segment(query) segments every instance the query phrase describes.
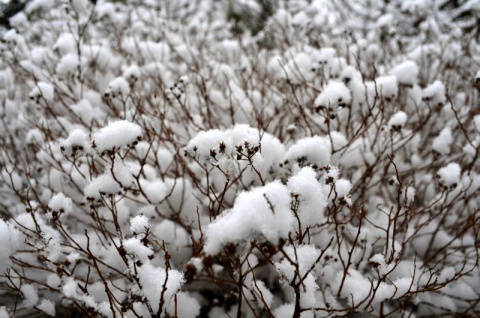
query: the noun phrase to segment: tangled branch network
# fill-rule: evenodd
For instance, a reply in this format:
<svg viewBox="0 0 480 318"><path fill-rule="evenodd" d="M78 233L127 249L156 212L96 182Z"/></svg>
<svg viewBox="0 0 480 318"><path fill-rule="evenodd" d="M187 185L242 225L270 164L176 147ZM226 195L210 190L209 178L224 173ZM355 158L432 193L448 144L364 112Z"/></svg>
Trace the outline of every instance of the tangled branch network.
<svg viewBox="0 0 480 318"><path fill-rule="evenodd" d="M359 1L355 2L290 0L192 1L33 0L9 20L11 28L1 33L0 53L0 317L284 317L480 317L479 241L480 237L480 47L476 20L480 9L477 1Z"/></svg>

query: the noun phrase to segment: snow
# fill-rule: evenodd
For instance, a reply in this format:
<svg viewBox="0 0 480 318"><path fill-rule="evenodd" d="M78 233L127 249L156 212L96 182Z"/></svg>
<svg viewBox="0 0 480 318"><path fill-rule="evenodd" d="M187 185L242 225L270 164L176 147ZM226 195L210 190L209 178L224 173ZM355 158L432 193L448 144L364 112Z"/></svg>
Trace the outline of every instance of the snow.
<svg viewBox="0 0 480 318"><path fill-rule="evenodd" d="M261 234L269 241L274 244L277 244L280 238L286 238L292 229L294 221L293 216L290 210L290 194L288 189L278 181L274 181L262 187L255 188L248 192L241 192L235 200L233 208L223 214L208 226L206 230L206 243L204 249L206 253L214 255L220 253L224 245L231 242L237 243Z"/></svg>
<svg viewBox="0 0 480 318"><path fill-rule="evenodd" d="M475 292L473 288L465 282L463 281L459 281L454 283L448 288L442 289L446 294L466 300L474 300L478 299L478 292Z"/></svg>
<svg viewBox="0 0 480 318"><path fill-rule="evenodd" d="M163 201L167 195L168 194L168 190L166 184L160 180L149 181L144 179L140 179L140 185L143 192L146 198L151 204L157 204Z"/></svg>
<svg viewBox="0 0 480 318"><path fill-rule="evenodd" d="M84 194L88 200L89 198L93 199L100 199L102 195L114 195L118 194L122 192L122 188L120 184L114 179L110 173L105 174L100 176L94 179L86 186L84 190Z"/></svg>
<svg viewBox="0 0 480 318"><path fill-rule="evenodd" d="M270 291L266 286L264 282L260 280L255 281L257 282L252 282L252 284L251 288L256 296L262 301L265 302L265 305L270 308L271 305L273 300L273 295Z"/></svg>
<svg viewBox="0 0 480 318"><path fill-rule="evenodd" d="M480 144L480 117L477 110L480 79L478 42L468 40L479 27L469 20L452 18L473 6L474 0L454 8L431 0L356 1L346 8L324 0L281 1L263 10L258 0L224 1L146 1L32 0L10 22L12 29L3 32L0 48L0 180L1 217L0 222L0 285L13 287L2 292L6 299L19 296L18 306L0 309L0 315L50 315L76 304L79 310L105 316L148 317L150 304L159 316L195 317L201 315L215 317L240 316L293 317L297 292L301 318L351 314L379 316L384 312L412 315L412 308L401 308L410 299L416 315L435 316L471 311L480 290L480 275L474 258L477 240L474 217L479 209L480 174L477 149ZM242 298L226 281L244 281ZM164 291L165 305L158 308ZM108 299L115 299L113 313ZM391 178L397 186L387 186Z"/></svg>
<svg viewBox="0 0 480 318"><path fill-rule="evenodd" d="M231 141L227 139L227 137L225 133L217 129L212 130L199 132L194 138L189 141L185 149L190 156L194 156L201 161L208 161L211 157L211 150L215 150L215 153L221 155L220 146L223 143L226 153L231 153L233 148Z"/></svg>
<svg viewBox="0 0 480 318"><path fill-rule="evenodd" d="M415 288L415 284L412 284L412 278L408 277L404 277L402 278L396 279L393 283L393 284L396 288L396 290L395 295L391 298L393 299L397 299L403 296L410 290Z"/></svg>
<svg viewBox="0 0 480 318"><path fill-rule="evenodd" d="M435 82L427 86L423 91L423 95L422 99L426 102L432 105L442 105L444 104L446 100L445 93L445 87L444 85L441 81L437 80Z"/></svg>
<svg viewBox="0 0 480 318"><path fill-rule="evenodd" d="M352 186L351 182L349 180L343 179L337 179L335 183L335 191L338 197L341 198L346 197L350 193Z"/></svg>
<svg viewBox="0 0 480 318"><path fill-rule="evenodd" d="M73 211L73 207L72 200L68 197L67 197L62 193L56 193L50 200L48 204L49 209L53 212L55 212L59 213L61 217L65 217Z"/></svg>
<svg viewBox="0 0 480 318"><path fill-rule="evenodd" d="M398 92L397 78L394 76L382 76L377 78L375 82L377 91L381 98L385 99L387 101L393 100L397 96Z"/></svg>
<svg viewBox="0 0 480 318"><path fill-rule="evenodd" d="M332 149L336 151L341 149L347 145L348 143L348 141L344 134L341 133L337 131L331 131L329 134L329 138L332 145Z"/></svg>
<svg viewBox="0 0 480 318"><path fill-rule="evenodd" d="M111 122L105 127L101 129L93 135L93 141L96 147L93 147L100 153L101 153L107 150L112 150L114 149L118 151L120 148L133 145L140 138L142 134L142 130L140 126L134 123L132 123L126 120L121 120L119 121Z"/></svg>
<svg viewBox="0 0 480 318"><path fill-rule="evenodd" d="M177 304L186 304L177 306L175 312L175 304L172 300L167 308L167 312L173 317L177 314L177 317L188 318L195 318L199 316L201 307L199 303L196 298L192 297L189 292L179 292L177 295Z"/></svg>
<svg viewBox="0 0 480 318"><path fill-rule="evenodd" d="M289 282L298 281L299 277L304 277L307 273L311 273L321 253L319 249L313 246L309 245L305 245L293 246L290 245L284 248L287 256L280 262L275 263L275 267L282 277ZM292 260L296 263L292 264L290 260Z"/></svg>
<svg viewBox="0 0 480 318"><path fill-rule="evenodd" d="M372 295L372 291L374 284L372 287L373 282L371 282L362 274L356 270L353 269L348 271L348 273L344 281L343 287L340 293L340 297L345 299L353 306L357 306ZM336 278L335 284L335 288L338 290L340 287L341 281L343 276L343 272L339 272Z"/></svg>
<svg viewBox="0 0 480 318"><path fill-rule="evenodd" d="M312 68L313 64L308 54L300 52L288 61L287 62L281 74L281 78L285 79L292 83L297 84L302 83L306 81L312 81L314 73L312 72Z"/></svg>
<svg viewBox="0 0 480 318"><path fill-rule="evenodd" d="M294 304L285 304L276 308L273 313L275 317L282 318L288 318L293 317L294 312L295 308Z"/></svg>
<svg viewBox="0 0 480 318"><path fill-rule="evenodd" d="M154 313L159 311L160 300L162 295L165 302L168 306L174 296L180 289L184 281L182 273L175 270L168 270L168 278L166 269L153 266L150 262L146 262L141 266L137 268L138 274L138 278L143 290L143 295L149 303ZM164 291L163 288L166 280L166 288Z"/></svg>
<svg viewBox="0 0 480 318"><path fill-rule="evenodd" d="M439 276L438 277L438 281L439 283L443 283L453 279L456 273L455 269L452 267L446 267L442 269Z"/></svg>
<svg viewBox="0 0 480 318"><path fill-rule="evenodd" d="M326 203L323 192L322 185L318 182L316 172L310 167L305 167L288 180L287 187L294 197L298 197L297 199L299 203L298 212L297 214L301 221L302 226L305 228L316 224L322 222L323 211L326 205Z"/></svg>
<svg viewBox="0 0 480 318"><path fill-rule="evenodd" d="M474 115L474 122L475 128L479 134L480 132L480 115L476 115L475 117Z"/></svg>
<svg viewBox="0 0 480 318"><path fill-rule="evenodd" d="M293 26L302 28L306 28L307 26L310 22L310 20L306 13L302 11L300 11L300 12L294 15L291 22Z"/></svg>
<svg viewBox="0 0 480 318"><path fill-rule="evenodd" d="M343 82L329 81L327 85L319 96L315 100L315 106L321 109L334 109L338 107L348 107L351 102L351 95L349 90Z"/></svg>
<svg viewBox="0 0 480 318"><path fill-rule="evenodd" d="M337 53L336 52L335 48L329 47L324 47L326 48L321 48L319 54L317 58L317 62L322 66L330 65Z"/></svg>
<svg viewBox="0 0 480 318"><path fill-rule="evenodd" d="M41 310L41 311L50 316L55 317L56 315L55 308L55 304L53 301L46 299L42 299L40 304L38 306L37 304L37 309Z"/></svg>
<svg viewBox="0 0 480 318"><path fill-rule="evenodd" d="M151 247L147 246L146 246L142 243L140 238L130 238L123 241L123 246L128 255L129 254L133 255L141 261L144 262L148 260L151 255L153 255L153 251Z"/></svg>
<svg viewBox="0 0 480 318"><path fill-rule="evenodd" d="M270 167L281 159L285 152L283 144L276 138L268 133L261 133L256 129L244 124L237 124L231 128L223 131L216 129L205 131L201 131L194 137L190 140L184 150L185 155L195 158L200 164L209 163L214 163L218 166L225 172L230 175L235 172L237 167L234 160L239 161L243 161L249 158L257 170L261 172L267 172ZM262 135L261 141L259 136Z"/></svg>
<svg viewBox="0 0 480 318"><path fill-rule="evenodd" d="M130 92L130 88L128 83L125 78L121 77L117 77L109 83L108 87L105 92L103 96L114 98L118 97L123 100L128 96Z"/></svg>
<svg viewBox="0 0 480 318"><path fill-rule="evenodd" d="M77 43L72 33L68 32L69 33L61 33L58 38L53 47L54 50L58 50L58 52L62 55L70 54L74 54L76 50L76 43Z"/></svg>
<svg viewBox="0 0 480 318"><path fill-rule="evenodd" d="M449 127L445 127L440 133L438 136L433 139L432 148L435 151L440 154L445 155L449 154L451 145L454 141L451 130Z"/></svg>
<svg viewBox="0 0 480 318"><path fill-rule="evenodd" d="M389 74L395 76L399 84L413 87L417 83L417 79L419 74L419 69L417 65L414 61L408 60L397 65L392 69L390 70Z"/></svg>
<svg viewBox="0 0 480 318"><path fill-rule="evenodd" d="M0 318L10 318L10 316L5 306L1 306L3 307L0 307Z"/></svg>
<svg viewBox="0 0 480 318"><path fill-rule="evenodd" d="M7 42L10 42L16 44L20 42L21 40L21 35L19 35L15 29L13 29L6 31L3 35L3 40Z"/></svg>
<svg viewBox="0 0 480 318"><path fill-rule="evenodd" d="M89 152L90 148L89 138L86 132L83 129L79 128L71 131L67 139L62 142L62 146L61 150L64 155L68 157L73 156L78 156L78 154L84 154Z"/></svg>
<svg viewBox="0 0 480 318"><path fill-rule="evenodd" d="M52 0L33 0L27 4L25 11L28 14L38 10L41 11L45 11L49 10L54 7L56 1Z"/></svg>
<svg viewBox="0 0 480 318"><path fill-rule="evenodd" d="M173 221L168 220L164 220L156 226L153 232L154 235L160 240L170 244L181 245L185 246L189 243L189 239L188 234L183 228L176 225Z"/></svg>
<svg viewBox="0 0 480 318"><path fill-rule="evenodd" d="M388 127L393 130L397 131L404 127L405 124L407 120L407 115L406 113L402 111L398 111L391 117L388 123Z"/></svg>
<svg viewBox="0 0 480 318"><path fill-rule="evenodd" d="M26 143L29 145L42 145L43 143L43 136L40 130L36 128L29 131L26 137Z"/></svg>
<svg viewBox="0 0 480 318"><path fill-rule="evenodd" d="M408 187L406 193L406 197L407 201L409 204L413 203L415 198L416 190L414 187Z"/></svg>
<svg viewBox="0 0 480 318"><path fill-rule="evenodd" d="M147 216L143 215L138 215L130 219L130 230L134 235L137 234L144 233L149 227L149 221Z"/></svg>
<svg viewBox="0 0 480 318"><path fill-rule="evenodd" d="M331 147L327 139L319 136L312 136L314 137L309 137L298 140L297 142L288 149L286 154L285 159L291 162L296 161L300 165L315 165L318 167L322 167L330 162L331 152Z"/></svg>
<svg viewBox="0 0 480 318"><path fill-rule="evenodd" d="M128 82L132 84L136 82L140 79L140 75L141 75L139 67L136 65L131 65L123 72L123 76Z"/></svg>
<svg viewBox="0 0 480 318"><path fill-rule="evenodd" d="M379 253L372 256L369 261L375 268L378 272L381 277L382 277L388 274L394 268L394 264L387 264L384 255Z"/></svg>
<svg viewBox="0 0 480 318"><path fill-rule="evenodd" d="M8 267L9 267L11 263L10 258L20 246L21 243L20 232L13 227L9 222L6 222L2 219L0 219L0 273L3 274Z"/></svg>
<svg viewBox="0 0 480 318"><path fill-rule="evenodd" d="M63 56L59 63L57 65L56 69L56 73L60 76L64 76L71 75L75 73L79 64L79 57L73 54L66 54L68 55Z"/></svg>
<svg viewBox="0 0 480 318"><path fill-rule="evenodd" d="M20 290L24 298L25 298L24 303L27 308L31 308L36 305L39 301L40 297L39 299L38 293L36 289L33 285L29 284L25 284L20 287Z"/></svg>
<svg viewBox="0 0 480 318"><path fill-rule="evenodd" d="M80 100L78 103L71 106L70 107L77 116L81 118L82 122L86 124L86 125L90 125L91 122L94 117L93 113L93 109L92 105L89 100L85 99Z"/></svg>
<svg viewBox="0 0 480 318"><path fill-rule="evenodd" d="M81 12L86 8L88 4L88 0L73 0L69 2L71 6L76 12Z"/></svg>
<svg viewBox="0 0 480 318"><path fill-rule="evenodd" d="M28 24L28 19L25 13L21 11L10 17L9 22L13 29L21 30L22 29Z"/></svg>
<svg viewBox="0 0 480 318"><path fill-rule="evenodd" d="M40 97L44 98L47 102L52 102L54 98L54 88L51 84L44 82L38 82L29 95L30 99L38 101Z"/></svg>
<svg viewBox="0 0 480 318"><path fill-rule="evenodd" d="M70 253L66 258L68 262L71 262L69 263L74 264L80 261L81 259L81 258L80 254L76 253Z"/></svg>
<svg viewBox="0 0 480 318"><path fill-rule="evenodd" d="M449 188L454 187L459 183L461 174L461 170L460 166L456 163L451 163L446 166L438 170L437 175L439 182L441 186Z"/></svg>

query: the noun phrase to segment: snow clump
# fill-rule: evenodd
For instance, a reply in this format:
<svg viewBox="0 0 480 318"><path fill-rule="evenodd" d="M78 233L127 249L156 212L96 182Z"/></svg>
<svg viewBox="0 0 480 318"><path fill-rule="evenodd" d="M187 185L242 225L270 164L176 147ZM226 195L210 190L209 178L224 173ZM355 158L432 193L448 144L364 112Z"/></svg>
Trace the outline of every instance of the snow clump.
<svg viewBox="0 0 480 318"><path fill-rule="evenodd" d="M433 139L432 149L438 153L444 155L446 155L450 153L450 147L454 140L452 134L451 130L449 127L445 127L440 133L438 136Z"/></svg>
<svg viewBox="0 0 480 318"><path fill-rule="evenodd" d="M207 227L206 234L207 240L204 249L206 253L214 255L220 253L223 246L229 243L238 243L260 234L267 240L276 245L281 238L286 238L292 229L294 220L293 215L290 210L290 193L288 189L277 180L262 187L258 187L248 192L241 192L235 200L233 208L223 214Z"/></svg>
<svg viewBox="0 0 480 318"><path fill-rule="evenodd" d="M45 99L48 102L52 102L54 98L54 89L53 85L50 84L45 82L38 82L29 95L30 99L35 101L37 103L39 102L41 97Z"/></svg>
<svg viewBox="0 0 480 318"><path fill-rule="evenodd" d="M423 95L422 99L427 103L434 105L442 105L444 104L446 100L445 93L445 87L444 85L441 81L437 80L435 82L426 87L423 91Z"/></svg>
<svg viewBox="0 0 480 318"><path fill-rule="evenodd" d="M21 245L20 232L16 229L10 223L6 222L2 219L0 219L0 274L3 274L7 268L12 264L10 258Z"/></svg>
<svg viewBox="0 0 480 318"><path fill-rule="evenodd" d="M286 161L295 161L300 167L310 165L315 166L319 168L329 163L331 155L331 147L330 143L326 138L318 136L312 136L314 137L309 137L298 140L296 143L289 148L286 154Z"/></svg>
<svg viewBox="0 0 480 318"><path fill-rule="evenodd" d="M398 91L397 78L394 76L381 76L383 77L378 77L375 81L379 96L384 99L387 101L390 101L394 99L397 95Z"/></svg>
<svg viewBox="0 0 480 318"><path fill-rule="evenodd" d="M147 216L143 215L138 215L130 219L130 230L134 235L137 234L145 232L149 227L149 221Z"/></svg>
<svg viewBox="0 0 480 318"><path fill-rule="evenodd" d="M163 299L167 305L173 300L173 296L179 291L184 281L183 274L175 270L166 270L162 268L153 266L150 262L147 262L141 266L136 268L137 273L132 273L138 276L139 282L143 289L143 295L148 301L154 313L159 311L161 296Z"/></svg>
<svg viewBox="0 0 480 318"><path fill-rule="evenodd" d="M390 74L396 77L399 84L408 86L413 87L417 82L417 78L419 73L419 69L416 63L410 60L407 60L397 65L392 69L390 70Z"/></svg>
<svg viewBox="0 0 480 318"><path fill-rule="evenodd" d="M130 92L130 88L128 83L125 78L121 77L119 77L110 82L110 83L107 89L104 94L105 97L110 97L112 98L119 97L122 99L126 98Z"/></svg>
<svg viewBox="0 0 480 318"><path fill-rule="evenodd" d="M439 185L445 189L445 190L449 189L454 188L456 187L460 180L461 173L461 169L459 165L456 163L451 163L446 166L438 170L437 176L439 181Z"/></svg>
<svg viewBox="0 0 480 318"><path fill-rule="evenodd" d="M39 298L38 293L36 289L33 285L29 284L25 284L21 286L20 290L25 298L24 303L27 308L31 308L36 305L39 301Z"/></svg>
<svg viewBox="0 0 480 318"><path fill-rule="evenodd" d="M87 153L90 149L90 145L88 140L88 136L84 130L79 128L80 129L75 129L71 131L67 139L63 141L60 148L63 154L68 157L73 156L80 154Z"/></svg>
<svg viewBox="0 0 480 318"><path fill-rule="evenodd" d="M103 153L104 151L116 149L117 150L122 147L133 145L140 139L142 133L142 129L139 125L132 123L126 120L119 120L121 121L111 122L105 127L104 127L93 136L94 147L99 153Z"/></svg>
<svg viewBox="0 0 480 318"><path fill-rule="evenodd" d="M68 197L67 197L62 193L56 193L50 200L48 206L52 217L55 218L61 217L65 216L69 214L73 211L73 207L72 200Z"/></svg>
<svg viewBox="0 0 480 318"><path fill-rule="evenodd" d="M315 100L315 106L319 110L327 109L327 108L332 110L338 107L348 107L351 102L351 95L350 91L343 82L333 81L329 81L329 82L322 92Z"/></svg>
<svg viewBox="0 0 480 318"><path fill-rule="evenodd" d="M397 131L401 129L405 124L407 120L407 115L405 112L401 111L400 111L396 113L389 119L388 126L391 130Z"/></svg>

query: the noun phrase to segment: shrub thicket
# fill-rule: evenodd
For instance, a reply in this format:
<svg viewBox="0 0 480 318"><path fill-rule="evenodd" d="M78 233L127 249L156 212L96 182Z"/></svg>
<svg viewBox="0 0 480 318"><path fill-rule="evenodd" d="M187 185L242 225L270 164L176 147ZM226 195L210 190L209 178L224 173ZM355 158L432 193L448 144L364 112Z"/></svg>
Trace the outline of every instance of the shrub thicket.
<svg viewBox="0 0 480 318"><path fill-rule="evenodd" d="M104 2L35 0L10 20L11 29L2 35L0 70L0 255L1 317L35 314L116 317L328 317L359 313L385 317L480 316L479 237L480 47L475 38L476 28L465 29L434 3L416 0L366 4L316 1L148 1Z"/></svg>

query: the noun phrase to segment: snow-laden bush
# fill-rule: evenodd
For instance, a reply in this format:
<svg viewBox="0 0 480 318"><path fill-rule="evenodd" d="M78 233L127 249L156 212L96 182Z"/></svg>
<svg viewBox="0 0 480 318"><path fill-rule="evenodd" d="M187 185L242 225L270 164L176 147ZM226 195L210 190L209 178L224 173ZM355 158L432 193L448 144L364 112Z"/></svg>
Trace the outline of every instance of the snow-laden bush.
<svg viewBox="0 0 480 318"><path fill-rule="evenodd" d="M3 33L0 48L0 287L2 294L0 316L55 315L60 307L87 317L332 317L357 313L394 317L459 316L472 317L480 315L479 225L480 197L480 45L442 1L254 1L140 1L34 0L9 21L13 28Z"/></svg>

